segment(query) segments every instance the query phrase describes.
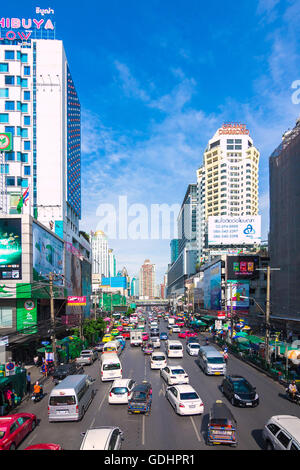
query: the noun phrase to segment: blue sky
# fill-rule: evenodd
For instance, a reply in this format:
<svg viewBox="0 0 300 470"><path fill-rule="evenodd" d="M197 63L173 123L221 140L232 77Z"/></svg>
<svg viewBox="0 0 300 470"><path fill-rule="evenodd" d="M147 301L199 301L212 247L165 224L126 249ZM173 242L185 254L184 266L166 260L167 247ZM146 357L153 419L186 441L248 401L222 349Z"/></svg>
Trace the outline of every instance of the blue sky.
<svg viewBox="0 0 300 470"><path fill-rule="evenodd" d="M202 163L202 156L207 142L224 121L236 121L246 123L255 144L261 152L259 180L260 212L263 217L263 238L267 239L269 206L268 187L268 156L280 142L283 131L294 126L296 117L300 114L300 106L292 103L292 82L300 79L299 46L300 2L292 0L249 0L226 2L218 0L207 2L200 0L129 0L91 1L84 6L84 2L54 1L44 5L29 1L1 6L1 15L9 17L34 17L35 6L54 8L57 39L63 40L71 71L80 98L82 109L82 194L83 216L80 227L87 231L101 227L98 206L104 203L116 204L118 196L127 196L129 204L181 204L188 184L196 181L196 170ZM126 266L130 274L135 275L146 257L156 264L158 281L162 278L170 258L169 240L116 240L110 240L110 245L115 251L119 268Z"/></svg>

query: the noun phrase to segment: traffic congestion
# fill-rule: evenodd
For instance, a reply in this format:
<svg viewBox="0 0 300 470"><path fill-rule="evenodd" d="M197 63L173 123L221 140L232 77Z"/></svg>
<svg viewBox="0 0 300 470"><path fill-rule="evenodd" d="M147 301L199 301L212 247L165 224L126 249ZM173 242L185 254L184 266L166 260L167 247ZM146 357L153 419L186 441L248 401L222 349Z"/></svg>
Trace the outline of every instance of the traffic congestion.
<svg viewBox="0 0 300 470"><path fill-rule="evenodd" d="M37 401L28 400L22 403L20 413L0 418L0 449L21 449L43 448L58 450L193 450L237 449L244 450L275 449L300 450L300 408L296 403L286 400L283 387L261 372L219 347L208 333L200 333L187 326L186 318L182 315L173 316L167 312L149 308L139 310L129 317L115 315L110 329L93 348L83 350L75 362L58 366L50 380L46 381Z"/></svg>

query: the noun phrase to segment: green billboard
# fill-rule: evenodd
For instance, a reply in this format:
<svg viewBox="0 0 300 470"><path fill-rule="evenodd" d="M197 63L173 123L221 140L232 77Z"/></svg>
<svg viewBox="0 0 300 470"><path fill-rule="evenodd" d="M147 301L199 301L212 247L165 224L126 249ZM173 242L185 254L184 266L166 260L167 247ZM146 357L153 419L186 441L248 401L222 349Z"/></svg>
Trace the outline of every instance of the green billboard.
<svg viewBox="0 0 300 470"><path fill-rule="evenodd" d="M8 133L0 133L0 152L9 152L13 150L13 140L12 133Z"/></svg>
<svg viewBox="0 0 300 470"><path fill-rule="evenodd" d="M17 299L17 331L21 331L25 334L32 334L37 333L37 300L29 299L25 300Z"/></svg>

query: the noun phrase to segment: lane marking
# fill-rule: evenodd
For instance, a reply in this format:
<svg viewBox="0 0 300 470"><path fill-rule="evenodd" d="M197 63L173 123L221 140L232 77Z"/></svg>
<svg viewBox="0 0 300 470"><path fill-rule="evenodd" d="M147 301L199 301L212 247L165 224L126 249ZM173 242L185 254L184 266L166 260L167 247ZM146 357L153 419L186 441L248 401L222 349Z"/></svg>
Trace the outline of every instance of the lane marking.
<svg viewBox="0 0 300 470"><path fill-rule="evenodd" d="M193 427L197 437L198 441L201 442L201 439L197 429L196 425L192 416L190 416L190 419L192 423Z"/></svg>
<svg viewBox="0 0 300 470"><path fill-rule="evenodd" d="M144 447L145 443L145 415L143 415L142 420L142 444Z"/></svg>

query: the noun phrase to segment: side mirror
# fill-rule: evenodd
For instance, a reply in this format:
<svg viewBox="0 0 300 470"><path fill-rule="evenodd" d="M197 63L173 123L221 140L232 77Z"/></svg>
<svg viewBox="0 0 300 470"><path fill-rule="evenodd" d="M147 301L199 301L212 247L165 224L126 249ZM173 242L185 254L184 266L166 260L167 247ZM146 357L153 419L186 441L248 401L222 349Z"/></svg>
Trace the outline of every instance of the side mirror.
<svg viewBox="0 0 300 470"><path fill-rule="evenodd" d="M86 433L85 432L81 432L80 435L80 436L84 437Z"/></svg>

